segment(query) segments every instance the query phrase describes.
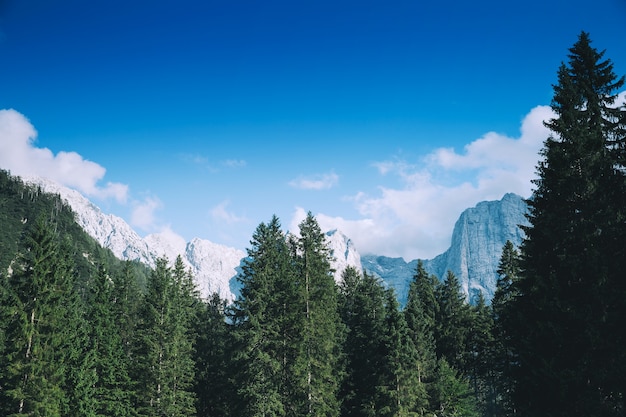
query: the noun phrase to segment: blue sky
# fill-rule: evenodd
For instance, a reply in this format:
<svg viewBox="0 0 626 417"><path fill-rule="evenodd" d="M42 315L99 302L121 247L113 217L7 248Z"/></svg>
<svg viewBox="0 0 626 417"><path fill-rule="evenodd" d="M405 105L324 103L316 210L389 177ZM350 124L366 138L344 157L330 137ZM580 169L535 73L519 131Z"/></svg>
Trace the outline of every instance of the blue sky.
<svg viewBox="0 0 626 417"><path fill-rule="evenodd" d="M106 212L124 217L141 235L166 231L245 249L255 228L276 213L285 229L293 230L306 211L314 212L324 229L338 228L353 239L359 251L413 259L431 257L447 249L454 222L463 209L511 191L529 197L539 148L548 134L540 122L547 117L557 70L582 29L589 32L595 48L606 50L618 74L626 74L626 0L521 2L479 1L198 1L0 0L0 110L0 166L15 173L47 176L83 192Z"/></svg>

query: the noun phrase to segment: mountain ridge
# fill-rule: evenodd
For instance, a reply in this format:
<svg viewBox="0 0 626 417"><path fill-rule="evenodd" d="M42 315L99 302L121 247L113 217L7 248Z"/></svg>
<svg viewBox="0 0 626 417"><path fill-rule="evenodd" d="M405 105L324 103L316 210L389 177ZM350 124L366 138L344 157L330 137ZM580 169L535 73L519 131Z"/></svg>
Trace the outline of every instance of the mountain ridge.
<svg viewBox="0 0 626 417"><path fill-rule="evenodd" d="M248 255L244 251L195 237L187 242L175 233L166 231L141 237L122 219L114 215L104 213L100 208L78 192L46 179L32 177L23 180L41 186L44 191L58 194L75 210L77 223L102 246L110 249L119 259L139 261L153 267L156 259L165 255L172 263L179 254L183 262L193 275L201 297L207 298L216 291L224 300L233 301L238 293L236 279L242 260ZM497 267L502 247L508 239L518 247L523 238L523 232L517 225L526 223L527 206L522 197L508 192L501 200L480 202L474 207L464 210L455 224L450 246L444 253L424 262L427 271L442 280L449 269L458 276L467 299L472 302L480 291L488 302L492 299L497 277ZM335 280L339 283L343 271L349 266L366 271L381 278L387 286L394 288L401 304L405 303L409 285L417 266L418 259L407 262L400 258L372 255L360 255L353 241L338 229L325 232L329 248L334 258L332 264Z"/></svg>

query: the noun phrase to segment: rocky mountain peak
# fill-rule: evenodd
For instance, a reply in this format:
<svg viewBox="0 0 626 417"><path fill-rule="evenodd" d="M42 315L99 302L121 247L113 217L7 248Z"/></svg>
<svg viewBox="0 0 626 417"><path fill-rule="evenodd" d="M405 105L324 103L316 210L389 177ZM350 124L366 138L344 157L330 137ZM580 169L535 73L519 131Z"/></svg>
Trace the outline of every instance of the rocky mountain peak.
<svg viewBox="0 0 626 417"><path fill-rule="evenodd" d="M42 178L24 178L25 181L39 185L44 191L58 194L73 208L78 224L102 246L108 248L120 259L139 261L153 267L156 259L165 256L173 263L178 255L192 273L202 297L207 298L215 291L224 299L232 301L237 293L237 284L235 279L242 261L246 255L244 251L221 245L203 239L195 238L188 242L171 231L152 234L142 238L122 219L116 216L104 213L95 205L78 192ZM523 238L523 232L519 226L528 224L526 216L528 209L525 200L514 194L505 194L501 200L482 202L462 213L455 225L449 249L433 259L423 261L427 270L443 279L449 269L459 277L463 290L470 301L481 291L488 303L493 296L497 275L496 271L503 246L507 239L519 246ZM350 265L360 271L363 269L382 278L388 286L395 287L401 305L405 303L409 284L416 269L417 260L406 262L401 258L394 258L372 255L361 256L351 239L339 230L330 230L325 235L334 260L331 265L335 271L335 281L340 282L343 272Z"/></svg>

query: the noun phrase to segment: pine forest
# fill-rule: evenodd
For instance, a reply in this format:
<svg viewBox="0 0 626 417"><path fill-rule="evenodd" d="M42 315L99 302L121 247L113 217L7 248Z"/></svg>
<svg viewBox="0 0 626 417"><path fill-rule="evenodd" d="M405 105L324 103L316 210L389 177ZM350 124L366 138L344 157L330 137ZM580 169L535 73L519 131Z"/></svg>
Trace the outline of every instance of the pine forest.
<svg viewBox="0 0 626 417"><path fill-rule="evenodd" d="M625 80L613 72L613 63L593 47L589 34L582 32L558 70L551 106L556 117L544 123L551 131L540 154L524 239L520 248L509 242L502 248L496 294L489 305L482 297L469 304L454 273L439 277L427 273L422 262L417 263L405 305L399 305L397 295L377 277L348 266L338 284L334 279L329 248L314 216L309 212L295 234L285 233L276 215L256 228L237 277L241 292L232 304L216 295L202 300L181 259L158 259L154 268L118 259L91 239L74 221L72 210L56 195L47 194L4 171L0 172L0 415L49 417L230 416L263 417L521 416L623 416L626 391L626 137L626 103L616 102Z"/></svg>

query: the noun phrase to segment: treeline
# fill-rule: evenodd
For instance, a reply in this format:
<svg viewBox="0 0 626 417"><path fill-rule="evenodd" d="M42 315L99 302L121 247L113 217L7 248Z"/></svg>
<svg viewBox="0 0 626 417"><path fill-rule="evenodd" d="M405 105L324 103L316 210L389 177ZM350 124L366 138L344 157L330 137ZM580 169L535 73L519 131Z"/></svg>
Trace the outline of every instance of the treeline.
<svg viewBox="0 0 626 417"><path fill-rule="evenodd" d="M142 291L131 263L113 273L105 261L94 259L89 277L78 275L69 239L55 229L55 218L38 220L24 238L8 273L3 273L0 289L0 414L8 416L203 416L276 415L375 416L422 415L476 415L486 404L487 369L474 359L485 355L491 320L488 307L481 303L473 307L466 304L458 280L451 273L442 284L420 266L411 287L407 307L401 311L394 293L378 279L348 267L339 286L334 281L324 235L310 213L300 226L300 237L285 236L276 217L256 229L240 275L241 295L231 306L215 295L209 300L200 300L190 273L184 267L180 257L171 264L159 258Z"/></svg>
<svg viewBox="0 0 626 417"><path fill-rule="evenodd" d="M625 78L614 75L612 63L590 45L589 35L582 32L559 71L552 104L556 117L546 122L552 133L542 150L525 239L520 249L507 242L501 254L496 293L489 307L480 297L474 306L467 304L458 279L450 271L442 281L427 273L419 262L410 286L406 305L401 308L393 292L374 276L348 268L336 285L325 238L310 212L295 235L285 235L276 216L256 228L239 276L241 294L230 306L216 295L201 301L181 260L160 259L144 280L133 263L120 264L101 251L64 223L67 209L55 199L37 216L20 217L11 224L20 237L8 242L0 275L0 414L8 416L434 416L623 416L626 391L626 275L626 104L615 101ZM37 201L37 190L22 189L8 179L0 185ZM1 204L14 210L22 205L2 198Z"/></svg>

